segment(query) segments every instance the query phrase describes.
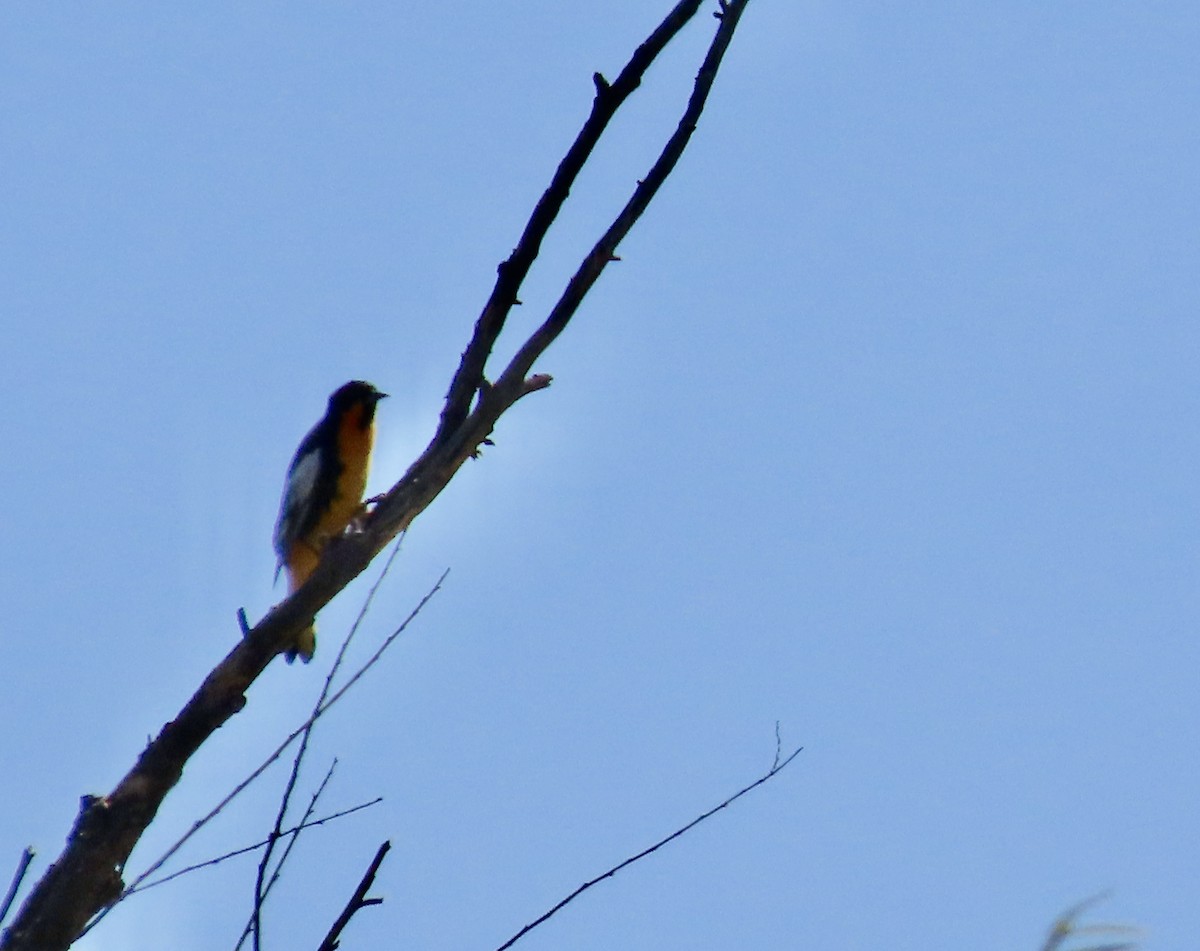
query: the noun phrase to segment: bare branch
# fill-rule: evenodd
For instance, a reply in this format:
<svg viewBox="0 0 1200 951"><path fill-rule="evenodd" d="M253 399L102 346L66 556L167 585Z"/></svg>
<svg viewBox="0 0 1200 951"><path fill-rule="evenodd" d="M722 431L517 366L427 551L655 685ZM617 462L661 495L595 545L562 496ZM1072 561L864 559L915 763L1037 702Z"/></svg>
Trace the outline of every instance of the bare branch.
<svg viewBox="0 0 1200 951"><path fill-rule="evenodd" d="M499 265L496 283L478 321L449 389L434 443L444 441L460 428L467 417L471 403L484 380L485 365L523 282L540 251L541 243L565 202L576 179L616 111L639 86L645 72L666 46L701 7L702 0L681 0L632 56L615 81L610 83L599 73L592 74L596 92L590 114L559 165L550 183L533 210L517 245L508 259Z"/></svg>
<svg viewBox="0 0 1200 951"><path fill-rule="evenodd" d="M241 948L247 936L252 935L254 951L260 951L262 929L261 918L262 906L267 896L281 875L283 867L299 837L299 832L315 810L317 804L332 777L337 764L336 758L332 761L324 778L312 796L296 832L288 837L288 843L268 880L266 875L275 844L283 837L282 824L291 790L294 786L306 741L311 734L311 726L306 731L277 818L276 823L258 866L255 882L253 907L250 918L235 948Z"/></svg>
<svg viewBox="0 0 1200 951"><path fill-rule="evenodd" d="M584 883L536 919L526 925L496 950L505 951L535 928L542 924L586 891L630 865L648 856L735 802L747 793L768 781L785 768L803 750L802 746L772 767L769 771L722 802L651 846L615 865L602 874Z"/></svg>
<svg viewBox="0 0 1200 951"><path fill-rule="evenodd" d="M518 352L490 392L517 391L536 360L561 333L606 266L616 258L615 250L645 210L681 157L696 127L722 60L748 0L734 0L723 8L719 27L696 77L691 96L677 127L647 175L637 186L627 203L581 264L545 321Z"/></svg>
<svg viewBox="0 0 1200 951"><path fill-rule="evenodd" d="M381 904L383 899L366 897L381 864L391 846L390 841L384 841L375 856L351 898L319 947L317 951L335 951L339 946L341 933L356 912L367 906Z"/></svg>
<svg viewBox="0 0 1200 951"><path fill-rule="evenodd" d="M447 569L374 655L357 670L353 677L279 744L275 750L208 813L196 822L126 888L116 900L99 911L80 933L82 935L96 926L117 903L129 895L141 890L140 886L182 848L184 844L204 826L213 819L272 765L276 762L293 742L311 727L314 720L322 716L349 691L352 686L379 660L385 650L400 637L430 600L439 592L449 573Z"/></svg>
<svg viewBox="0 0 1200 951"><path fill-rule="evenodd" d="M190 873L209 867L218 865L228 860L261 849L272 840L269 838L187 867L162 877L128 889L122 897L126 898L130 896L167 883ZM383 798L377 797L369 801L299 824L281 832L280 837L292 836L300 831L317 827L381 803Z"/></svg>
<svg viewBox="0 0 1200 951"><path fill-rule="evenodd" d="M0 925L5 920L18 892L35 854L34 850L30 847L26 847L23 851L12 880L3 900L0 904Z"/></svg>
<svg viewBox="0 0 1200 951"><path fill-rule="evenodd" d="M256 876L252 915L237 945L239 949L248 934L253 934L255 951L259 950L261 930L261 909L267 895L278 879L304 825L303 819L309 818L316 806L319 797L329 781L336 763L336 758L312 799L296 832L291 836L283 853L264 887L264 882L275 846L282 834L282 828L307 750L312 731L351 643L361 626L400 549L404 536L401 532L381 571L369 590L352 625L344 638L319 694L295 755L290 773L281 797L273 830L260 861Z"/></svg>

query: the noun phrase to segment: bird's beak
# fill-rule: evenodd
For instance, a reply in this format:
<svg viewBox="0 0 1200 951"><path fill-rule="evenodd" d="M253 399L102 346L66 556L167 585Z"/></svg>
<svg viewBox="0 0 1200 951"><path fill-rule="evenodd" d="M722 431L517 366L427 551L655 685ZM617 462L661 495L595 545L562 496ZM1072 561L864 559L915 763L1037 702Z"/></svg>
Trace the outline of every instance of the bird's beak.
<svg viewBox="0 0 1200 951"><path fill-rule="evenodd" d="M376 390L373 396L376 401L378 401L389 397L389 394L381 392Z"/></svg>

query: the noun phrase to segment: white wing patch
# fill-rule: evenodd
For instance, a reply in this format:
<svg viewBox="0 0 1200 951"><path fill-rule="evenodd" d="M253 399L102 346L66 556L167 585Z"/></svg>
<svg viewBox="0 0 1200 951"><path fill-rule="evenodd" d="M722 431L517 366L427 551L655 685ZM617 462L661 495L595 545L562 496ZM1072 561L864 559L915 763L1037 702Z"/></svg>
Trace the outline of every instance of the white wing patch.
<svg viewBox="0 0 1200 951"><path fill-rule="evenodd" d="M288 474L273 539L275 550L279 557L279 563L282 567L287 550L304 518L306 508L312 504L313 495L321 465L319 449L314 448L296 460Z"/></svg>

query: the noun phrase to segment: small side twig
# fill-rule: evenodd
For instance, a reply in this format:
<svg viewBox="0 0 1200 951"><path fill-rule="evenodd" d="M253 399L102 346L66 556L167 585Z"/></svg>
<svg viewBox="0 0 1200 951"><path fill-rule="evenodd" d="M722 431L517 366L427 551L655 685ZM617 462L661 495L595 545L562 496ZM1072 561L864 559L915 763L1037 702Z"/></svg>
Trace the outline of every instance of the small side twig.
<svg viewBox="0 0 1200 951"><path fill-rule="evenodd" d="M9 888L0 906L0 924L2 924L9 912L35 854L34 850L30 847L26 847L23 851Z"/></svg>
<svg viewBox="0 0 1200 951"><path fill-rule="evenodd" d="M497 951L505 951L532 930L542 924L586 891L625 868L653 853L735 802L746 794L774 777L795 759L804 747L799 747L781 761L774 764L770 770L728 798L649 847L615 865L602 874L584 883L536 919L528 924L497 948Z"/></svg>
<svg viewBox="0 0 1200 951"><path fill-rule="evenodd" d="M366 895L373 883L379 868L391 845L390 841L384 841L380 847L354 893L320 945L317 951L335 951L339 947L341 933L354 915L361 909L368 906L382 904L383 898L367 898Z"/></svg>

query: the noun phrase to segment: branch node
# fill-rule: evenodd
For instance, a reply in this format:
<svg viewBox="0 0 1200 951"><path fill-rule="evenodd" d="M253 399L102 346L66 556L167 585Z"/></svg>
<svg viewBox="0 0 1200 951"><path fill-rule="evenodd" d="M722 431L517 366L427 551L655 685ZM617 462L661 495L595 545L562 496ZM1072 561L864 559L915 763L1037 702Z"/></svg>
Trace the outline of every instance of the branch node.
<svg viewBox="0 0 1200 951"><path fill-rule="evenodd" d="M592 79L596 89L597 98L602 97L611 90L611 85L605 77L598 71L593 73Z"/></svg>
<svg viewBox="0 0 1200 951"><path fill-rule="evenodd" d="M251 630L244 607L239 607L237 614L237 618L243 638L249 636Z"/></svg>

